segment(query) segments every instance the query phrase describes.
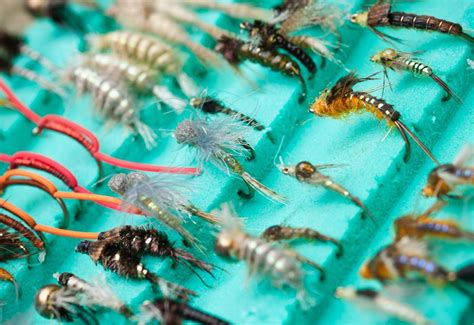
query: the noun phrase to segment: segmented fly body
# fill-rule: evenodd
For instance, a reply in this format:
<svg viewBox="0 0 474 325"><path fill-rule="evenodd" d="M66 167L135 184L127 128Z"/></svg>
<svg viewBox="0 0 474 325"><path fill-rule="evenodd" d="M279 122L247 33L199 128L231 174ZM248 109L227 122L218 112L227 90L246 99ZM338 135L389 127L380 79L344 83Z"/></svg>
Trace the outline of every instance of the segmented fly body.
<svg viewBox="0 0 474 325"><path fill-rule="evenodd" d="M44 89L61 96L65 96L64 90L57 84L47 79L30 69L18 65L14 63L15 59L21 55L27 57L41 66L50 72L54 72L58 69L55 65L39 53L29 47L22 38L9 33L3 30L0 30L0 71L10 75L16 75L31 81L37 84Z"/></svg>
<svg viewBox="0 0 474 325"><path fill-rule="evenodd" d="M178 125L174 133L176 140L179 144L187 145L193 147L196 151L196 158L200 164L210 161L219 167L224 169L240 177L251 187L269 199L279 202L284 202L285 198L262 184L243 169L243 167L234 155L242 154L242 140L246 132L242 126L236 123L234 119L227 117L218 117L210 121L207 121L198 117L198 118L185 120ZM239 191L240 196L249 196Z"/></svg>
<svg viewBox="0 0 474 325"><path fill-rule="evenodd" d="M296 77L300 82L302 89L299 99L301 103L306 97L307 90L306 88L306 84L299 66L290 56L280 53L273 49L267 49L258 45L254 45L250 42L245 42L236 38L222 37L218 42L215 48L216 51L222 54L227 61L235 67L246 60L257 63L288 76Z"/></svg>
<svg viewBox="0 0 474 325"><path fill-rule="evenodd" d="M252 23L246 22L241 23L241 29L248 31L249 35L254 42L264 48L271 50L272 49L282 49L291 54L300 61L313 76L317 71L316 65L310 56L301 48L292 42L287 38L281 34L276 26L257 20Z"/></svg>
<svg viewBox="0 0 474 325"><path fill-rule="evenodd" d="M15 238L20 239L19 235L20 236L28 240L29 243L41 253L45 251L46 245L44 237L39 232L34 232L27 227L18 221L4 214L0 214L0 224L5 225L6 229L13 230L15 234ZM13 243L20 244L19 248L27 257L30 251L21 241L20 243L15 239ZM3 234L3 238L7 238L7 234Z"/></svg>
<svg viewBox="0 0 474 325"><path fill-rule="evenodd" d="M83 241L78 244L76 248L76 252L88 255L95 264L100 263L104 268L124 277L134 279L145 279L151 282L152 284L169 289L176 292L181 296L186 297L190 295L196 295L194 292L170 282L158 276L147 269L141 262L141 255L133 252L129 250L123 249L120 242L112 239L110 240L101 240L93 242L89 241Z"/></svg>
<svg viewBox="0 0 474 325"><path fill-rule="evenodd" d="M370 215L369 211L362 201L353 195L345 188L341 185L335 182L328 176L321 173L320 170L330 168L336 166L331 164L321 165L313 165L311 162L303 161L294 166L289 165L287 166L282 163L278 166L279 170L284 174L295 178L300 182L316 186L322 186L347 198L362 209L366 213Z"/></svg>
<svg viewBox="0 0 474 325"><path fill-rule="evenodd" d="M95 281L89 282L69 272L55 273L54 276L60 285L76 293L76 297L78 298L78 302L81 306L85 306L95 310L98 307L113 310L123 315L127 318L131 317L133 313L130 308L120 301L104 281Z"/></svg>
<svg viewBox="0 0 474 325"><path fill-rule="evenodd" d="M132 98L124 88L117 81L102 75L96 71L89 68L80 66L72 69L68 74L68 78L73 82L76 87L78 93L81 94L87 91L91 93L97 110L100 114L114 122L118 122L130 128L135 132L139 134L143 139L147 148L151 149L156 146L156 135L151 128L141 121L134 106Z"/></svg>
<svg viewBox="0 0 474 325"><path fill-rule="evenodd" d="M398 319L402 321L416 325L427 325L431 323L426 317L408 305L395 300L389 297L383 293L369 288L362 288L360 289L352 287L339 287L336 291L336 296L339 298L351 301L366 301L372 303L374 307L390 316Z"/></svg>
<svg viewBox="0 0 474 325"><path fill-rule="evenodd" d="M107 240L114 239L121 243L122 247L137 254L146 255L151 255L163 258L170 257L176 264L182 264L188 267L195 267L205 271L212 275L212 265L198 259L188 252L182 249L174 247L174 244L170 241L165 233L150 227L143 227L121 226L99 234L99 240Z"/></svg>
<svg viewBox="0 0 474 325"><path fill-rule="evenodd" d="M474 145L469 144L465 145L453 163L444 164L434 168L430 173L426 184L422 192L424 196L431 197L436 197L440 199L449 198L462 198L461 187L468 187L472 188L474 184Z"/></svg>
<svg viewBox="0 0 474 325"><path fill-rule="evenodd" d="M200 60L205 64L218 65L220 61L218 56L213 52L207 48L193 41L182 27L177 22L163 14L156 12L150 12L149 6L142 2L138 3L134 2L132 6L127 5L128 0L123 0L125 5L121 5L120 0L109 9L109 13L120 22L123 26L133 29L137 29L141 31L151 33L172 44L186 47Z"/></svg>
<svg viewBox="0 0 474 325"><path fill-rule="evenodd" d="M456 23L430 16L413 14L414 13L396 12L392 11L391 1L382 0L378 0L368 11L352 15L350 21L363 27L367 27L379 37L384 40L399 40L378 30L377 27L390 27L411 28L419 30L431 31L446 34L454 35L462 37L471 42L474 42L474 37L471 36L465 33L461 25Z"/></svg>
<svg viewBox="0 0 474 325"><path fill-rule="evenodd" d="M242 226L229 205L223 205L220 216L223 224L223 229L217 236L214 247L216 252L219 256L233 260L244 261L248 267L248 275L260 274L269 278L274 286L279 288L284 287L291 287L297 291L297 296L301 303L305 303L305 299L309 298L305 289L304 282L304 274L302 264L292 251L278 247L275 243L269 242L261 238L250 236L243 231Z"/></svg>
<svg viewBox="0 0 474 325"><path fill-rule="evenodd" d="M53 284L44 286L38 290L35 299L35 309L43 318L52 319L62 322L72 322L76 320L80 320L85 324L98 325L99 323L94 314L94 311L88 307L81 304L77 297L77 292L64 287L61 287Z"/></svg>
<svg viewBox="0 0 474 325"><path fill-rule="evenodd" d="M170 74L175 74L182 69L183 63L175 50L161 41L151 36L131 31L115 31L109 33L90 37L89 40L94 50L103 50L110 49L115 53L134 60L151 68Z"/></svg>
<svg viewBox="0 0 474 325"><path fill-rule="evenodd" d="M184 187L171 178L158 176L150 178L144 174L136 172L132 172L127 175L123 174L117 174L112 177L108 184L110 189L121 196L125 202L133 206L137 206L144 211L146 211L152 216L162 223L178 232L184 238L186 242L200 248L200 243L190 232L183 227L183 222L182 217L188 215L188 211L186 207L190 205L182 193Z"/></svg>
<svg viewBox="0 0 474 325"><path fill-rule="evenodd" d="M190 321L205 325L228 325L230 323L208 313L192 307L184 301L180 301L168 298L161 298L151 301L145 301L140 308L141 310L140 320L144 323L149 323L153 321L158 321L164 325L169 325L180 324L184 321Z"/></svg>
<svg viewBox="0 0 474 325"><path fill-rule="evenodd" d="M410 72L416 76L430 78L436 82L448 94L441 100L446 101L453 97L458 103L462 103L462 100L450 89L448 85L433 72L432 68L424 64L415 58L412 57L407 53L400 52L394 49L389 48L375 54L371 59L372 62L380 64L385 68L385 76L387 76L387 68L396 71L406 71Z"/></svg>
<svg viewBox="0 0 474 325"><path fill-rule="evenodd" d="M474 241L474 233L472 232L466 231L461 228L458 223L453 220L434 219L424 216L415 217L411 215L407 215L397 219L394 223L395 231L397 240L407 236L413 238L423 239L426 238L445 239L452 240L463 240Z"/></svg>
<svg viewBox="0 0 474 325"><path fill-rule="evenodd" d="M383 248L368 262L363 266L360 273L364 278L371 279L375 279L383 283L402 279L419 278L424 278L435 283L453 283L459 281L469 283L474 283L474 264L468 265L463 267L457 271L450 271L441 266L429 258L425 249L418 247L425 245L419 241L404 236L402 239L390 245Z"/></svg>
<svg viewBox="0 0 474 325"><path fill-rule="evenodd" d="M344 117L354 112L358 112L365 110L373 114L376 118L380 120L384 119L390 127L396 127L403 139L406 145L406 150L404 158L405 163L410 158L411 148L407 135L408 134L435 164L439 166L439 162L413 132L408 129L400 120L401 114L395 110L393 106L389 104L382 99L375 97L366 92L354 91L353 88L358 83L369 80L374 80L370 76L366 78L358 78L353 72L339 79L333 87L324 91L314 102L310 108L310 112L318 116L326 116L336 118Z"/></svg>
<svg viewBox="0 0 474 325"><path fill-rule="evenodd" d="M343 252L343 247L341 243L337 240L331 237L324 235L317 231L313 229L309 228L302 228L288 227L279 225L275 225L268 228L261 234L261 238L270 241L275 241L292 240L303 239L309 241L328 242L334 244L337 248L337 255L338 257L342 256Z"/></svg>
<svg viewBox="0 0 474 325"><path fill-rule="evenodd" d="M140 93L144 94L151 93L158 99L179 112L183 111L187 104L186 101L173 94L166 86L160 85L158 84L160 76L156 70L147 66L138 64L127 59L111 54L95 54L84 58L84 63L96 71L100 71L106 74L110 74L122 78L127 81L127 83Z"/></svg>
<svg viewBox="0 0 474 325"><path fill-rule="evenodd" d="M190 105L195 108L200 110L205 113L212 114L216 114L220 113L225 114L232 117L241 122L253 128L258 131L262 131L266 128L256 120L246 115L228 107L224 103L219 100L209 96L201 96L199 97L195 97L190 99Z"/></svg>

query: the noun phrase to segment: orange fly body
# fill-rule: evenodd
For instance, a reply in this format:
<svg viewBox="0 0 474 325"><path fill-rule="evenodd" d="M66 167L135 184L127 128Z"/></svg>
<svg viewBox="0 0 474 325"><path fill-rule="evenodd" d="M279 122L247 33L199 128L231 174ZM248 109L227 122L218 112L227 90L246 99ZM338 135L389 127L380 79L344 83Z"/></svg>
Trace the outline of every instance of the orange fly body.
<svg viewBox="0 0 474 325"><path fill-rule="evenodd" d="M333 87L325 90L321 96L314 101L309 110L312 113L318 116L324 116L336 118L344 117L352 113L367 111L371 113L379 120L385 120L390 127L394 127L398 130L404 141L406 146L406 150L404 158L405 163L410 158L411 147L408 136L415 142L437 166L439 162L413 132L406 127L400 120L400 113L394 109L392 105L379 98L377 98L366 92L353 91L353 87L357 84L369 80L374 80L373 75L365 78L358 78L353 72L339 79Z"/></svg>

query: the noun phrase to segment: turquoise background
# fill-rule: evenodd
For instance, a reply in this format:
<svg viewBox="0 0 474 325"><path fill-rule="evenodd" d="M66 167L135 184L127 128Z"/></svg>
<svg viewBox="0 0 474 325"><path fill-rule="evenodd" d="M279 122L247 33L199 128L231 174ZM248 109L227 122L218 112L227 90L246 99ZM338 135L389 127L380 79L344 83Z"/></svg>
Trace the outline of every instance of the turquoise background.
<svg viewBox="0 0 474 325"><path fill-rule="evenodd" d="M363 263L392 239L392 220L409 212L420 212L433 202L420 197L420 191L433 164L414 144L410 163L403 163L404 143L395 131L382 141L388 129L369 114L355 115L343 120L313 117L307 110L311 100L346 71L330 63L309 83L308 101L300 106L297 101L299 90L298 82L253 64L246 63L241 69L254 85L226 72L212 70L203 76L202 69L191 59L185 69L196 78L197 84L230 104L237 110L252 116L270 129L277 143L273 145L265 134L252 131L248 141L256 147L257 160L243 163L247 170L268 186L289 197L289 203L284 206L275 204L258 195L250 201L243 201L236 196L237 190L246 187L239 179L228 177L210 164L203 175L190 180L197 190L191 200L201 208L210 210L229 200L233 202L249 233L258 235L269 226L282 223L294 226L311 227L341 240L346 254L338 259L331 245L298 245L298 250L327 269L327 280L320 282L316 273L308 271L307 284L317 300L316 308L303 312L299 309L293 292L272 288L266 282L246 281L246 266L242 263L228 263L215 256L212 250L214 230L200 222L188 228L208 246L207 260L226 270L215 272L216 279L206 278L213 288L207 288L184 268L170 269L169 264L158 259L146 259L146 265L155 272L201 293L192 305L239 324L317 323L324 324L395 324L399 322L367 308L333 298L333 290L340 285L378 285L358 278L358 270ZM407 45L399 48L406 51L425 50L421 58L465 101L462 107L453 101L441 103L443 91L430 80L414 78L408 74L390 74L394 89L385 91L385 99L401 112L403 120L433 152L441 162L451 162L465 143L474 142L473 80L474 72L467 69L466 58L473 58L471 46L461 39L438 34L413 31L389 30L390 34L407 40ZM119 126L105 130L103 121L93 113L90 97L61 99L41 90L32 83L14 77L7 80L20 99L41 115L52 113L64 116L91 130L100 138L102 152L124 159L166 165L193 165L193 152L179 147L170 135L177 123L192 113L191 108L181 116L159 112L149 102L141 114L161 135L157 149L148 152L141 141L136 141ZM0 300L4 301L3 320L40 324L49 322L36 314L32 306L34 294L41 285L54 282L52 273L68 271L89 280L103 273L109 284L122 299L136 308L143 300L153 298L153 293L148 283L123 279L94 265L88 256L73 253L78 240L49 237L50 247L45 263L28 269L24 260L10 262L1 266L14 273L23 290L23 297L15 303L13 286L0 283ZM33 125L17 113L2 109L0 113L0 152L12 154L17 151L34 151L52 158L68 167L84 186L98 193L112 194L104 184L95 185L98 175L94 161L82 147L70 139L52 132L45 132L40 136L32 136ZM278 145L284 137L281 153L286 163L295 164L305 159L316 164L332 163L348 165L331 173L335 179L364 201L375 217L376 223L361 219L359 209L338 196L321 189L306 186L281 174L273 164ZM406 300L436 324L472 324L472 306L464 295L452 287L436 288L424 287L399 298ZM41 19L34 22L25 34L30 46L64 67L76 61L81 43L76 34ZM345 46L343 52L346 66L364 76L380 69L368 60L372 54L389 46L367 31L347 23L341 29ZM3 196L29 213L40 223L58 226L62 218L59 207L41 191L19 187L8 189ZM397 5L397 9L436 16L460 23L467 28L473 28L474 9L470 0L445 1L435 0ZM99 232L126 223L143 224L143 219L114 212L87 202L70 229ZM473 246L439 243L433 247L438 262L452 270L474 260ZM472 203L464 201L453 205L439 216L456 218L467 228L474 230ZM216 14L202 13L202 18L237 32L238 23ZM100 15L80 10L79 14L97 31L106 28ZM105 312L98 317L103 322L125 322L118 316ZM347 7L352 12L366 8L367 1L355 1ZM192 31L194 39L208 45L210 40L197 31ZM357 89L367 90L377 86L380 82L360 84ZM79 203L68 201L71 214L78 212ZM16 64L37 68L22 57ZM120 171L107 165L107 175ZM60 190L65 187L54 180ZM269 7L275 0L264 3Z"/></svg>

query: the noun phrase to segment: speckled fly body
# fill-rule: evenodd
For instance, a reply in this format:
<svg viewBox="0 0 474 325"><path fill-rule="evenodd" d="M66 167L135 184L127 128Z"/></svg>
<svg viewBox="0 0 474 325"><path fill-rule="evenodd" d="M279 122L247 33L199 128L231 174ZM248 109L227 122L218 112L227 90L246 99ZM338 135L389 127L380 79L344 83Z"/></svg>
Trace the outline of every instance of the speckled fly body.
<svg viewBox="0 0 474 325"><path fill-rule="evenodd" d="M243 168L239 161L233 155L242 153L242 140L246 132L242 126L236 123L234 119L227 117L221 117L208 121L198 117L193 119L188 119L180 123L177 127L174 133L176 140L179 144L187 145L196 149L196 159L201 163L211 161L216 165L229 171L234 174L239 176L251 187L269 199L279 202L284 202L286 198L268 188L259 182L247 172ZM239 192L241 196L245 196L243 192Z"/></svg>

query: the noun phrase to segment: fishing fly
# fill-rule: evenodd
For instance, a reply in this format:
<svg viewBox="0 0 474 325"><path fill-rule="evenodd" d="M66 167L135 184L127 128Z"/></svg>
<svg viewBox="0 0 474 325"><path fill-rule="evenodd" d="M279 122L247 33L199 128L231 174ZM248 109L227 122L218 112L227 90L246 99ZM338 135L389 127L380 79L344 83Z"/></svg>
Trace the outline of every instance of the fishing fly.
<svg viewBox="0 0 474 325"><path fill-rule="evenodd" d="M462 188L472 188L474 184L474 167L473 162L474 154L474 145L470 144L466 144L462 149L453 163L444 164L434 168L430 173L427 180L427 183L423 189L422 194L427 197L435 197L439 199L456 198L463 198Z"/></svg>
<svg viewBox="0 0 474 325"><path fill-rule="evenodd" d="M64 90L57 84L43 77L30 69L14 64L14 60L21 55L27 57L41 66L50 72L54 72L57 71L57 67L49 60L31 48L26 44L25 40L4 30L0 30L0 71L10 75L16 75L33 82L37 84L44 89L63 97L65 96Z"/></svg>
<svg viewBox="0 0 474 325"><path fill-rule="evenodd" d="M474 264L467 265L456 271L450 271L441 266L429 258L427 252L426 244L417 240L407 237L405 237L400 240L390 245L383 248L368 262L361 269L360 274L367 279L375 279L384 284L393 281L400 280L424 278L434 283L451 283L457 286L460 283L467 283L474 284Z"/></svg>
<svg viewBox="0 0 474 325"><path fill-rule="evenodd" d="M76 3L92 9L98 9L96 0L25 0L25 6L26 10L35 17L48 17L56 23L60 25L67 26L73 30L81 34L85 34L88 30L86 23L70 7L72 3Z"/></svg>
<svg viewBox="0 0 474 325"><path fill-rule="evenodd" d="M252 23L246 22L241 23L241 29L246 30L250 36L251 40L255 40L256 43L267 50L277 49L281 49L292 55L311 73L311 77L313 77L317 71L316 65L310 56L304 50L293 43L284 36L278 32L278 28L273 25L257 20Z"/></svg>
<svg viewBox="0 0 474 325"><path fill-rule="evenodd" d="M323 234L315 230L310 228L294 227L290 227L279 225L275 225L268 228L261 234L261 238L262 238L268 241L284 241L282 240L291 241L301 239L308 241L313 241L326 243L330 243L334 244L337 249L336 257L341 257L343 254L343 246L338 240Z"/></svg>
<svg viewBox="0 0 474 325"><path fill-rule="evenodd" d="M21 290L17 282L14 277L10 272L3 268L0 268L0 281L3 281L11 283L14 286L16 294L16 297L18 300L21 295Z"/></svg>
<svg viewBox="0 0 474 325"><path fill-rule="evenodd" d="M243 261L247 264L249 277L255 274L260 274L267 277L272 280L272 284L278 288L289 287L296 290L298 299L304 306L308 301L308 294L304 285L304 273L302 263L291 250L278 247L275 243L269 242L261 238L250 236L243 231L242 226L231 207L223 204L220 215L223 228L216 238L214 247L216 254L226 259Z"/></svg>
<svg viewBox="0 0 474 325"><path fill-rule="evenodd" d="M100 281L96 280L89 282L69 272L65 272L61 273L55 273L54 276L60 285L65 288L76 293L76 297L79 305L88 307L94 310L98 307L113 310L123 315L127 318L130 318L133 314L132 310L116 297L116 296L105 282L105 279L101 279Z"/></svg>
<svg viewBox="0 0 474 325"><path fill-rule="evenodd" d="M285 165L282 160L278 166L279 170L285 175L296 178L298 181L315 186L321 186L351 200L354 204L361 208L366 214L371 215L370 212L360 199L351 194L348 190L341 185L335 182L328 176L319 171L322 170L336 167L337 165L330 164L316 165L306 161L299 162L297 165Z"/></svg>
<svg viewBox="0 0 474 325"><path fill-rule="evenodd" d="M153 273L144 266L141 262L141 255L129 250L123 249L121 243L115 240L86 241L79 242L76 248L76 252L88 255L94 263L98 263L102 265L104 269L108 270L122 277L134 279L145 279L155 285L162 287L167 288L171 291L175 292L181 297L195 296L197 294L192 291L164 279Z"/></svg>
<svg viewBox="0 0 474 325"><path fill-rule="evenodd" d="M229 107L221 101L217 99L210 96L200 96L191 98L190 105L194 108L198 109L203 112L209 114L217 114L221 113L229 116L258 131L263 131L265 128L265 126L261 124L256 120L252 118Z"/></svg>
<svg viewBox="0 0 474 325"><path fill-rule="evenodd" d="M429 325L431 322L426 317L410 306L401 302L395 300L382 292L369 288L339 287L336 290L336 297L350 301L370 302L374 307L390 316L405 322L417 325Z"/></svg>
<svg viewBox="0 0 474 325"><path fill-rule="evenodd" d="M300 68L297 62L293 60L290 56L280 53L273 49L266 49L258 45L255 45L250 42L246 42L237 38L233 38L224 36L220 39L215 47L215 51L222 54L225 59L233 66L235 67L247 60L269 68L274 71L280 72L284 75L297 78L301 86L302 90L299 97L299 102L303 102L306 97L307 91L307 87Z"/></svg>
<svg viewBox="0 0 474 325"><path fill-rule="evenodd" d="M197 258L185 250L174 247L174 243L170 241L166 233L150 227L133 227L128 225L119 227L100 233L98 239L101 240L115 240L121 243L123 249L130 251L136 254L156 256L162 258L168 258L172 259L174 263L184 265L192 270L192 266L202 270L212 275L212 265L209 264Z"/></svg>
<svg viewBox="0 0 474 325"><path fill-rule="evenodd" d="M65 287L61 287L57 285L50 284L42 287L37 292L35 298L35 309L41 316L47 319L53 319L62 322L72 322L76 320L80 320L85 324L99 324L94 311L87 306L81 304L81 303L77 298L77 292L69 289Z"/></svg>
<svg viewBox="0 0 474 325"><path fill-rule="evenodd" d="M406 148L404 159L406 163L410 157L411 147L407 135L408 134L435 164L439 166L439 163L429 150L418 138L400 119L401 115L391 104L386 103L383 99L377 98L366 92L354 91L353 88L356 84L369 80L375 80L372 76L365 78L358 78L353 72L339 79L333 87L325 89L318 99L316 99L310 108L310 112L318 116L324 116L336 118L347 116L348 114L365 110L371 113L379 120L385 119L387 123L390 127L396 127L405 142Z"/></svg>
<svg viewBox="0 0 474 325"><path fill-rule="evenodd" d="M191 306L186 302L168 298L159 298L152 301L146 301L140 306L141 311L140 318L141 322L148 324L153 321L158 321L164 325L180 324L184 321L189 321L205 325L226 325L230 324L229 322L198 309Z"/></svg>
<svg viewBox="0 0 474 325"><path fill-rule="evenodd" d="M430 31L459 36L471 42L474 42L474 38L464 32L463 28L460 24L441 19L431 16L409 13L392 11L392 0L379 0L367 11L351 15L350 21L353 23L363 27L366 27L374 33L380 38L385 41L400 41L400 39L394 37L386 34L378 30L377 27L395 27L412 29Z"/></svg>
<svg viewBox="0 0 474 325"><path fill-rule="evenodd" d="M123 174L117 174L112 177L108 184L109 188L114 192L120 195L127 204L138 207L142 210L148 212L152 217L180 234L188 245L190 244L202 249L201 245L197 239L187 230L182 225L183 222L182 217L190 214L190 207L193 207L182 194L186 188L177 181L167 177L156 177L150 178L144 174L136 172L132 172L127 175ZM209 214L204 213L196 208L199 212L199 217L203 218L207 221L214 222L215 218Z"/></svg>
<svg viewBox="0 0 474 325"><path fill-rule="evenodd" d="M110 121L116 122L120 123L135 133L138 133L143 139L147 149L150 150L156 146L156 135L152 129L139 119L138 113L133 102L133 98L123 86L121 82L115 78L104 76L92 69L79 66L69 71L67 78L76 86L78 94L82 94L85 92L90 92L96 107L99 113Z"/></svg>
<svg viewBox="0 0 474 325"><path fill-rule="evenodd" d="M210 121L198 117L185 120L178 125L174 133L176 140L179 144L186 145L193 147L196 151L196 159L200 164L210 161L217 166L242 178L247 185L256 190L264 196L272 200L279 202L284 202L286 198L265 186L258 181L248 173L234 156L241 154L243 150L241 139L244 138L246 131L241 125L237 124L235 119L227 117L218 117ZM240 197L250 198L251 193L246 194L239 190Z"/></svg>
<svg viewBox="0 0 474 325"><path fill-rule="evenodd" d="M447 94L441 101L446 101L453 97L458 103L462 104L462 100L451 90L447 84L434 73L432 68L419 61L418 59L411 57L409 53L401 52L391 48L388 48L377 53L370 58L372 62L382 65L384 69L384 76L388 79L388 75L387 70L390 69L394 71L407 71L412 73L413 75L428 78L430 78L438 84Z"/></svg>

